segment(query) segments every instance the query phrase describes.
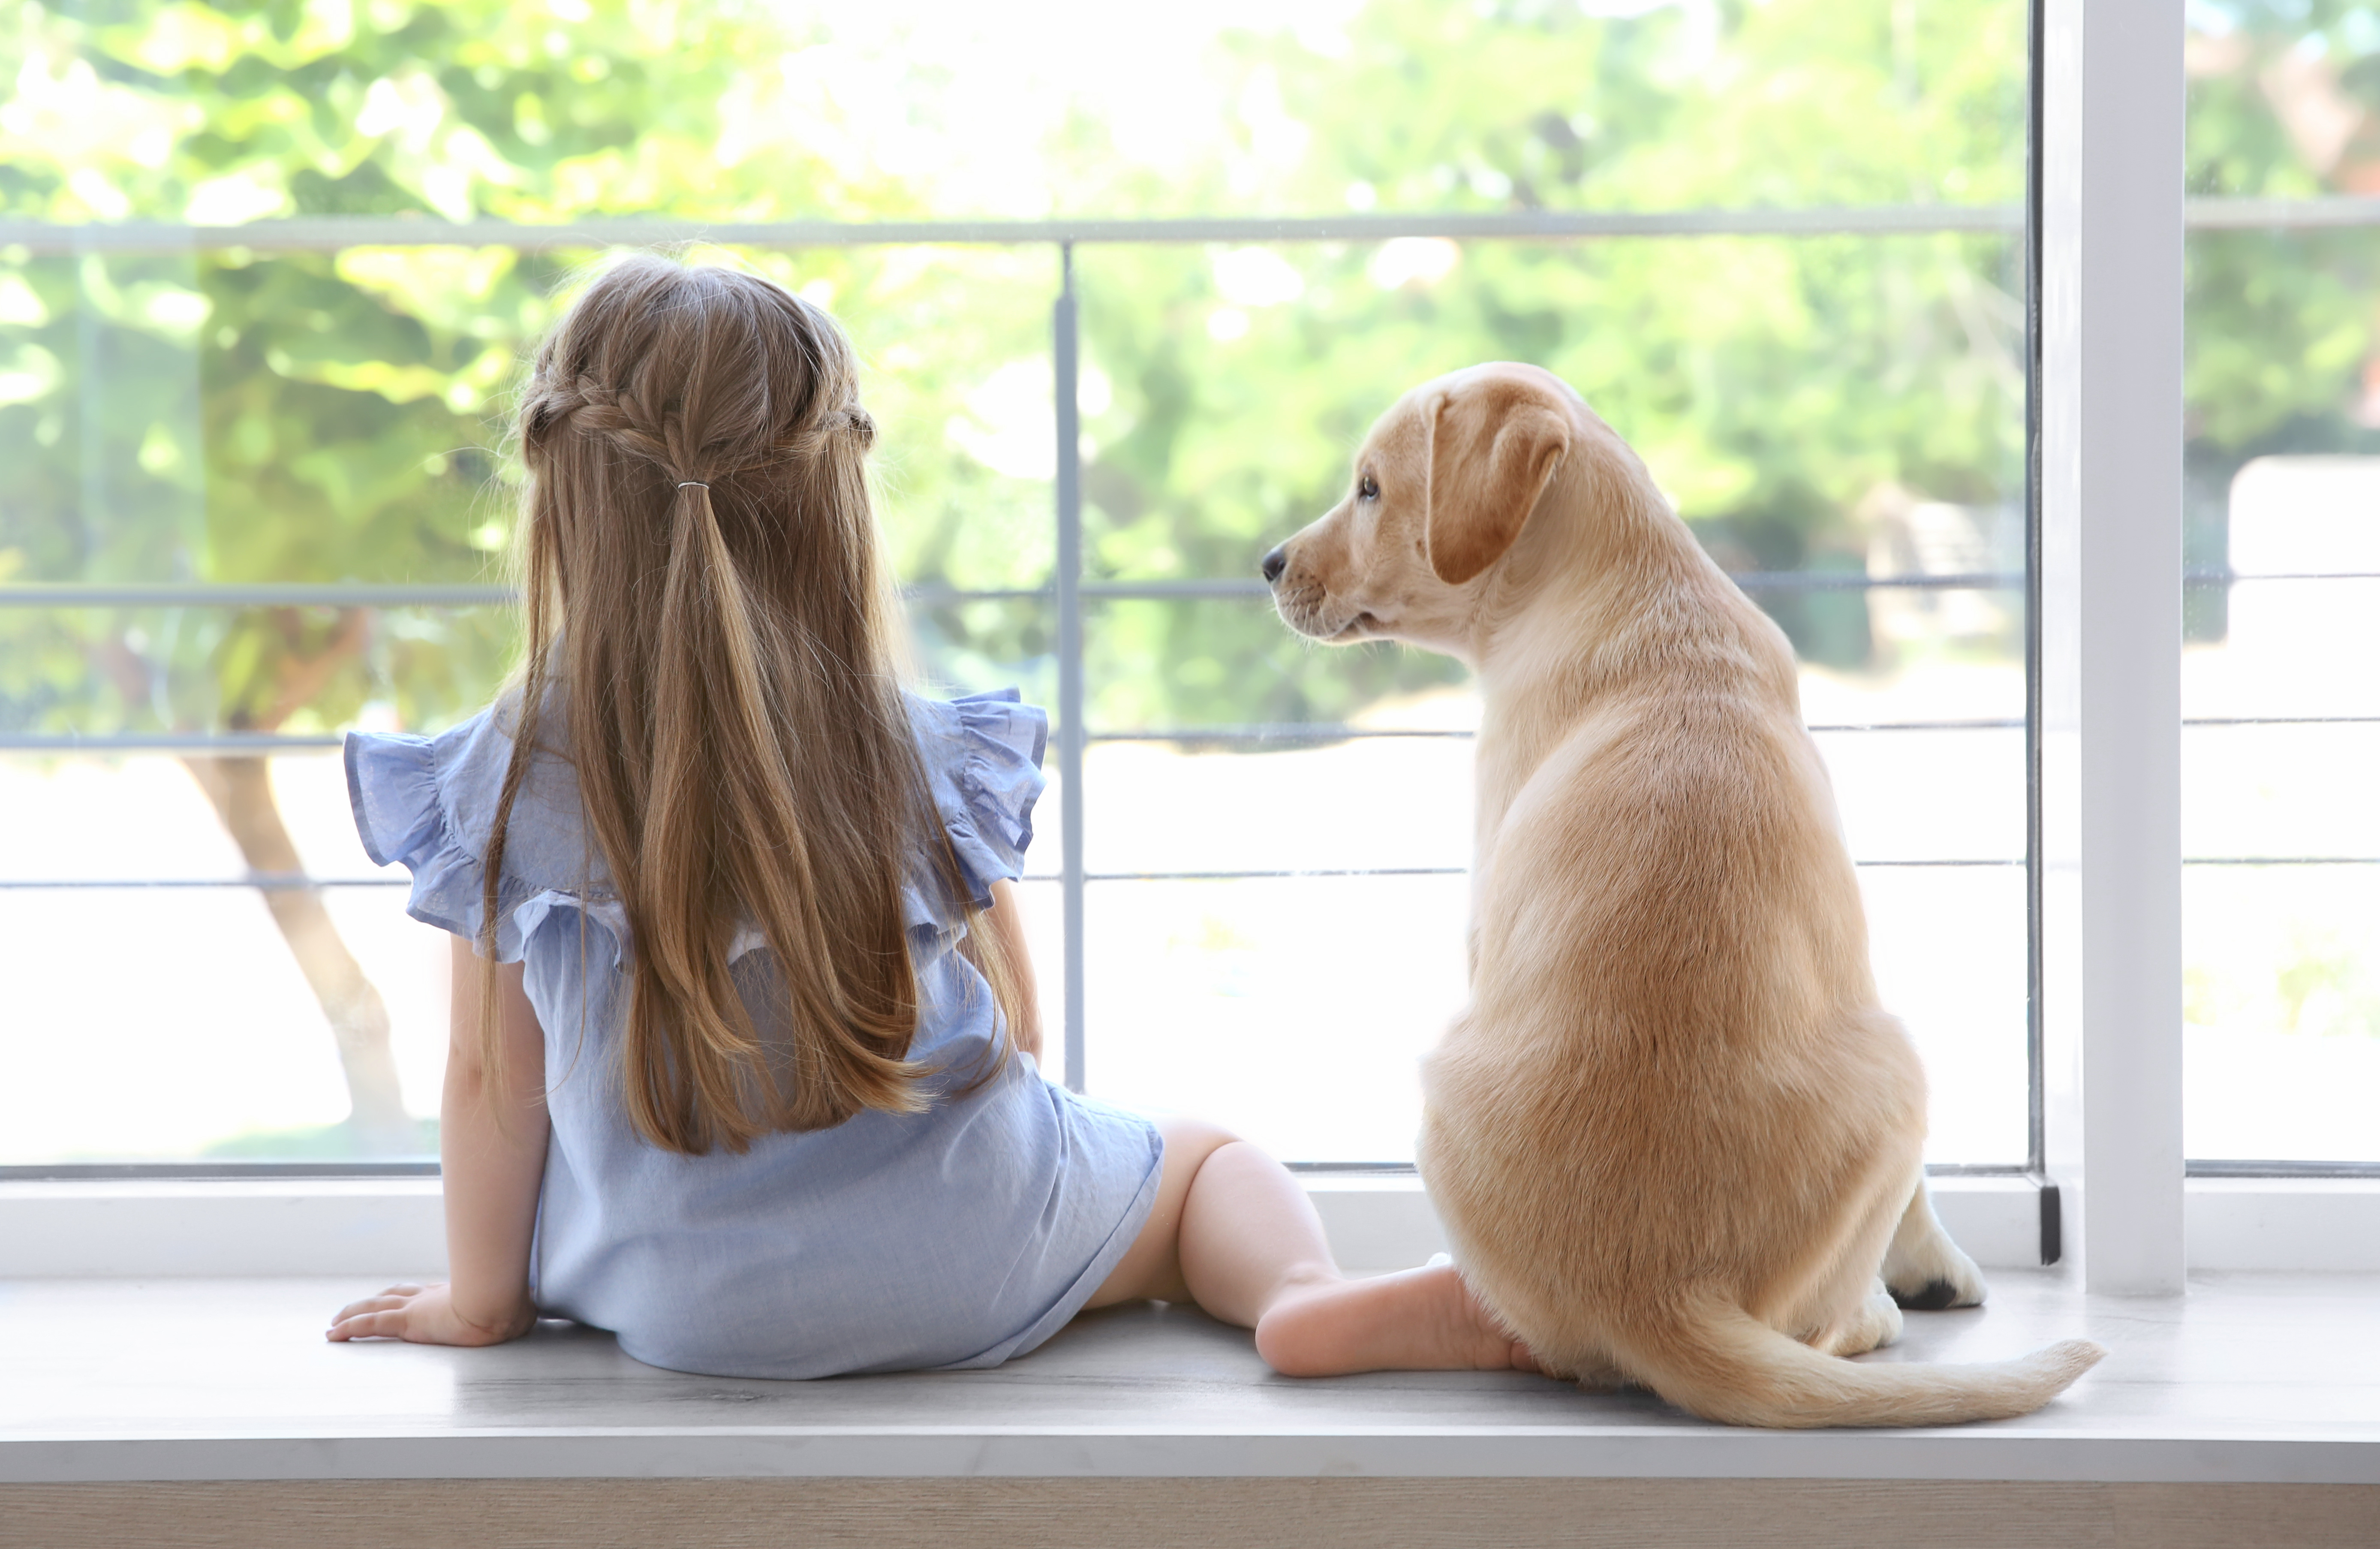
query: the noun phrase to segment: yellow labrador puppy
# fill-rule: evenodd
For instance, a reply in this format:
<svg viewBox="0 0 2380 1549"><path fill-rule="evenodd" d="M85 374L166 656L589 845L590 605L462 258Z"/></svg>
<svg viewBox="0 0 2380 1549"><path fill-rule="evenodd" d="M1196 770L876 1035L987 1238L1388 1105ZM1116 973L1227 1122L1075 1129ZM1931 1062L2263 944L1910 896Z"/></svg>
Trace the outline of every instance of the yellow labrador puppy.
<svg viewBox="0 0 2380 1549"><path fill-rule="evenodd" d="M1708 1419L1768 1426L1936 1424L2025 1414L2064 1389L2106 1353L2082 1340L1984 1367L1852 1363L1900 1333L1900 1307L1978 1303L1982 1278L1937 1222L1924 1186L1925 1075L1904 1029L1876 1003L1861 898L1823 763L1801 720L1795 662L1785 637L1705 555L1631 450L1563 382L1535 367L1490 363L1425 384L1394 405L1361 448L1348 497L1264 559L1281 615L1297 631L1326 642L1398 639L1471 664L1481 689L1470 1005L1427 1062L1420 1168L1471 1287L1548 1370L1595 1386L1633 1381Z"/></svg>

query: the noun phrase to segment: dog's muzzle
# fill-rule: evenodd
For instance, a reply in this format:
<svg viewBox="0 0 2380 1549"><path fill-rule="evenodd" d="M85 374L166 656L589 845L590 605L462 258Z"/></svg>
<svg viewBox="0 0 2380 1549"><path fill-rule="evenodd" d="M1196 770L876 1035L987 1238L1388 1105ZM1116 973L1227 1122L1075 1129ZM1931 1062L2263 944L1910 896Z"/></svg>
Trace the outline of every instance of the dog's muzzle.
<svg viewBox="0 0 2380 1549"><path fill-rule="evenodd" d="M1378 622L1368 613L1359 613L1333 623L1327 620L1327 597L1310 579L1302 580L1289 576L1289 562L1285 543L1266 553L1259 564L1259 572L1272 590L1276 610L1284 622L1298 634L1328 643L1341 643L1366 638Z"/></svg>

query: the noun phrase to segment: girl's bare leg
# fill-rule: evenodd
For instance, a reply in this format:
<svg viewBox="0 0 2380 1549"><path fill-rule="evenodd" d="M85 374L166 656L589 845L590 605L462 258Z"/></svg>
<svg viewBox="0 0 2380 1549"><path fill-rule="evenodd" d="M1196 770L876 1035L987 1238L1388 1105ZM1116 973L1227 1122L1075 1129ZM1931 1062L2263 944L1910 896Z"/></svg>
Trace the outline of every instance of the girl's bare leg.
<svg viewBox="0 0 2380 1549"><path fill-rule="evenodd" d="M1135 1299L1192 1300L1217 1319L1256 1329L1258 1352L1277 1370L1290 1375L1326 1375L1384 1369L1536 1369L1525 1349L1500 1329L1451 1267L1439 1266L1356 1281L1342 1275L1330 1255L1318 1217L1293 1177L1264 1153L1217 1127L1194 1120L1162 1121L1166 1150L1157 1204L1135 1243L1087 1305L1097 1307Z"/></svg>

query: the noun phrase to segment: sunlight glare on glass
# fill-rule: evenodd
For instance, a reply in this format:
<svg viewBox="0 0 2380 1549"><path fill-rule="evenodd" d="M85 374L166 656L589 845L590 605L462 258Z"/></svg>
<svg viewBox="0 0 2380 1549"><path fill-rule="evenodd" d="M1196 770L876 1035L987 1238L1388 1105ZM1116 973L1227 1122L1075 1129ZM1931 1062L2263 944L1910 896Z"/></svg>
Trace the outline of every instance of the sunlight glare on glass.
<svg viewBox="0 0 2380 1549"><path fill-rule="evenodd" d="M820 40L781 62L794 98L829 106L851 153L889 175L928 177L946 207L1023 217L1078 204L1052 177L1050 147L1074 125L1095 124L1124 164L1161 175L1180 174L1221 158L1243 130L1294 158L1296 126L1261 87L1226 101L1222 79L1203 67L1214 41L1230 32L1287 34L1326 58L1344 51L1343 26L1362 9L1361 0L1229 0L1196 6L1113 6L1079 0L1030 0L993 8L942 0L908 0L881 7L777 6L780 17ZM921 116L916 81L933 80L929 115Z"/></svg>

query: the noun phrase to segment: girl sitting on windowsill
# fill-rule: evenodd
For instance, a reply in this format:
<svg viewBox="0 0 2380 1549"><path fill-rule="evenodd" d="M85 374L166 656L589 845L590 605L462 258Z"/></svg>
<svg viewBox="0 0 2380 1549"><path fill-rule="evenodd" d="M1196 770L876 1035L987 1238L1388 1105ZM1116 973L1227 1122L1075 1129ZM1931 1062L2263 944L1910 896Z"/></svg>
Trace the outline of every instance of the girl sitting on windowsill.
<svg viewBox="0 0 2380 1549"><path fill-rule="evenodd" d="M1080 1310L1140 1299L1185 1299L1256 1332L1258 1351L1284 1373L1527 1365L1448 1267L1356 1282L1343 1278L1294 1179L1257 1149L1204 1122L1152 1123L1046 1082L1014 889L1037 796L1046 720L1010 692L938 702L904 693L892 663L893 621L864 471L872 433L848 341L826 314L764 279L643 254L598 277L540 348L522 401L525 672L490 710L435 738L354 734L346 756L356 821L373 860L411 868L413 917L455 933L454 1012L441 1128L451 1284L395 1287L341 1309L328 1335L479 1346L517 1337L543 1312L614 1331L629 1355L670 1369L756 1378L996 1364L1040 1345Z"/></svg>

